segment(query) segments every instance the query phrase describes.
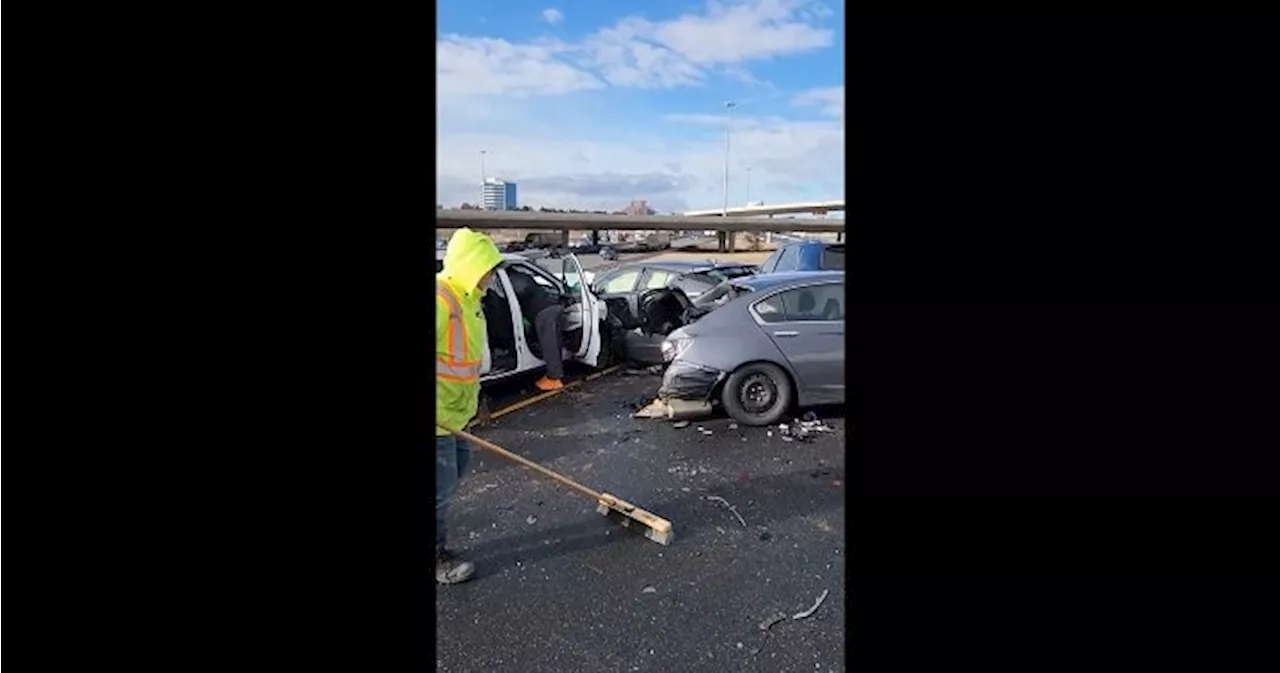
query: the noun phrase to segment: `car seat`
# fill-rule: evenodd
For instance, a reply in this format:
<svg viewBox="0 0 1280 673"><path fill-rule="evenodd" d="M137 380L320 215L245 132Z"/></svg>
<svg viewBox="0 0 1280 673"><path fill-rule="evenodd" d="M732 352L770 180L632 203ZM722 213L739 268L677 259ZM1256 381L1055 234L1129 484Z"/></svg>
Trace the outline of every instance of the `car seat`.
<svg viewBox="0 0 1280 673"><path fill-rule="evenodd" d="M669 288L656 288L648 291L640 296L639 305L643 326L642 330L646 335L659 334L665 335L685 324L684 314L687 309L692 307L692 303L682 290Z"/></svg>
<svg viewBox="0 0 1280 673"><path fill-rule="evenodd" d="M812 290L804 289L799 292L797 312L798 316L808 318L814 317L814 313L816 308L816 299Z"/></svg>
<svg viewBox="0 0 1280 673"><path fill-rule="evenodd" d="M840 310L840 303L834 298L828 298L824 304L822 315L822 320L838 320L842 318Z"/></svg>

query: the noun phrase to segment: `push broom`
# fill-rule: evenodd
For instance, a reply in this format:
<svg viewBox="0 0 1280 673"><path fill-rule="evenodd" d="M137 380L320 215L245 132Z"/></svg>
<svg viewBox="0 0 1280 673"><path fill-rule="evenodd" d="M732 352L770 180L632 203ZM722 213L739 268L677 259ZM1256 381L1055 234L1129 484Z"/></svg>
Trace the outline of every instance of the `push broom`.
<svg viewBox="0 0 1280 673"><path fill-rule="evenodd" d="M457 430L440 425L441 428L495 454L529 468L595 500L597 504L597 513L616 520L628 528L633 520L644 527L644 537L663 545L669 545L673 538L674 533L670 522L632 504L614 496L593 490L536 463L462 430Z"/></svg>

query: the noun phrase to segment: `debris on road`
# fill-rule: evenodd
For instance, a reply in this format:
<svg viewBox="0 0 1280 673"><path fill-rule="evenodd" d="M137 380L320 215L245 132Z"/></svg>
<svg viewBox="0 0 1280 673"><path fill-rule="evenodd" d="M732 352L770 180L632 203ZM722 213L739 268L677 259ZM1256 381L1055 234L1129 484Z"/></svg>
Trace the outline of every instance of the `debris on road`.
<svg viewBox="0 0 1280 673"><path fill-rule="evenodd" d="M649 586L645 586L642 590L642 593L656 593L656 588L650 585L647 585Z"/></svg>
<svg viewBox="0 0 1280 673"><path fill-rule="evenodd" d="M767 618L758 625L760 630L765 631L769 631L773 625L786 620L786 616L785 613L779 612L775 612L774 614Z"/></svg>
<svg viewBox="0 0 1280 673"><path fill-rule="evenodd" d="M633 418L668 418L668 407L661 399L655 399L644 407L639 409L633 414Z"/></svg>
<svg viewBox="0 0 1280 673"><path fill-rule="evenodd" d="M708 402L700 402L685 400L673 399L666 401L668 418L677 419L687 419L705 417L711 415L713 410L712 405Z"/></svg>
<svg viewBox="0 0 1280 673"><path fill-rule="evenodd" d="M533 515L530 515L526 520L526 524L532 525L536 523L537 519L537 517Z"/></svg>
<svg viewBox="0 0 1280 673"><path fill-rule="evenodd" d="M793 615L791 619L796 620L807 618L812 615L820 606L828 595L830 590L824 590L815 603L809 610Z"/></svg>
<svg viewBox="0 0 1280 673"><path fill-rule="evenodd" d="M689 426L691 421L685 420L680 420L682 421L677 421L673 423L672 427L677 429L681 429Z"/></svg>
<svg viewBox="0 0 1280 673"><path fill-rule="evenodd" d="M713 410L710 403L675 399L671 400L664 400L660 398L655 398L646 405L642 404L633 414L633 418L662 418L674 420L681 420L709 416Z"/></svg>
<svg viewBox="0 0 1280 673"><path fill-rule="evenodd" d="M739 425L736 423L731 423L727 426L729 430L735 430L739 428Z"/></svg>
<svg viewBox="0 0 1280 673"><path fill-rule="evenodd" d="M817 417L811 410L801 418L797 418L791 423L782 423L778 425L778 430L784 441L794 441L798 440L804 442L810 441L817 433L834 432L836 429L828 425Z"/></svg>
<svg viewBox="0 0 1280 673"><path fill-rule="evenodd" d="M704 497L708 500L714 500L723 503L739 520L743 527L747 527L746 523L735 507L722 497L713 495Z"/></svg>

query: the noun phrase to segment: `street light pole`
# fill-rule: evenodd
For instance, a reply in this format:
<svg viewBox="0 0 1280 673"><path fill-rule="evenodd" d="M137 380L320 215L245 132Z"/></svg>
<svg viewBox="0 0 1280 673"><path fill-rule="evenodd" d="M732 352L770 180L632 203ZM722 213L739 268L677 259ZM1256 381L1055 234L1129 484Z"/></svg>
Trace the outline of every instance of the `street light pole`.
<svg viewBox="0 0 1280 673"><path fill-rule="evenodd" d="M723 179L723 186L722 217L727 217L728 203L730 142L732 123L732 113L737 104L732 101L725 102L726 111L725 148ZM732 251L733 233L721 231L718 235L720 243L718 247L721 252Z"/></svg>
<svg viewBox="0 0 1280 673"><path fill-rule="evenodd" d="M724 104L727 110L725 137L725 149L723 179L723 196L722 217L727 215L728 204L729 166L730 144L732 121L732 113L737 104L733 101L729 101Z"/></svg>
<svg viewBox="0 0 1280 673"><path fill-rule="evenodd" d="M482 179L481 184L481 192L479 206L482 210L485 206L484 202L485 194L485 184L487 179L486 162L486 158L487 150L480 150L481 174Z"/></svg>

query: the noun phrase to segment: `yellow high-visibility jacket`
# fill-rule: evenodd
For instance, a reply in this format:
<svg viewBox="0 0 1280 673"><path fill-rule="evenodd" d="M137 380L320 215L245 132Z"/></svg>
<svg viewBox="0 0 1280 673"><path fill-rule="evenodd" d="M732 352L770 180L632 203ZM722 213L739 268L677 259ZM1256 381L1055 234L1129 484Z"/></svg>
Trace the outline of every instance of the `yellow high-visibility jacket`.
<svg viewBox="0 0 1280 673"><path fill-rule="evenodd" d="M454 429L462 429L477 413L480 392L479 377L486 337L486 326L481 301L483 291L477 287L480 279L502 261L501 253L487 236L465 228L456 231L448 243L442 269L436 276L436 322L437 344L436 369L436 421ZM450 434L437 426L437 436Z"/></svg>

